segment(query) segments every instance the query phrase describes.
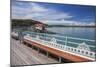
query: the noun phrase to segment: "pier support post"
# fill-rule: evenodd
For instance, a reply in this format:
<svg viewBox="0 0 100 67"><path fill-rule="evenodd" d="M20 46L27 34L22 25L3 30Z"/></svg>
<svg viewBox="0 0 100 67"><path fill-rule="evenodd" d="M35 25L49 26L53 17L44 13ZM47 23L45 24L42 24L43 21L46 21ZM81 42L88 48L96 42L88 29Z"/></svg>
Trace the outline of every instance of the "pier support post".
<svg viewBox="0 0 100 67"><path fill-rule="evenodd" d="M62 60L60 59L62 59L59 55L59 59L58 61L60 64Z"/></svg>
<svg viewBox="0 0 100 67"><path fill-rule="evenodd" d="M32 46L32 49L34 49L34 46Z"/></svg>
<svg viewBox="0 0 100 67"><path fill-rule="evenodd" d="M38 47L38 52L39 54L40 50Z"/></svg>
<svg viewBox="0 0 100 67"><path fill-rule="evenodd" d="M47 55L48 58L49 56L49 52L48 51L46 55Z"/></svg>

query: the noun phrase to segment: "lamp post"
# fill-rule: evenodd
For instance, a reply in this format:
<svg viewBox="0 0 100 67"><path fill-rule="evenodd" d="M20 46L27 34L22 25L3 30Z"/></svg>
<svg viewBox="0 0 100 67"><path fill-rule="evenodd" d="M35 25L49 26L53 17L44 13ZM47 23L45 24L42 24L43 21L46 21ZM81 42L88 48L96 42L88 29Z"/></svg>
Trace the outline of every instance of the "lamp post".
<svg viewBox="0 0 100 67"><path fill-rule="evenodd" d="M20 45L22 43L24 35L24 30L25 32L26 28L23 28L19 31L18 35L19 41L20 39Z"/></svg>

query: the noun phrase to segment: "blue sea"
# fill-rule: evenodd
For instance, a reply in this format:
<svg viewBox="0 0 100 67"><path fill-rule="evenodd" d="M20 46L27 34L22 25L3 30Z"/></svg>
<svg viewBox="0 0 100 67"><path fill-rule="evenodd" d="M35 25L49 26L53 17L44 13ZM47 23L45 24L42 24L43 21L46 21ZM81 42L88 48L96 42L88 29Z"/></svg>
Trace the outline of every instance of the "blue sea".
<svg viewBox="0 0 100 67"><path fill-rule="evenodd" d="M96 39L96 28L94 27L50 27L48 28L47 29L47 30L55 32L59 34L61 34L72 37L79 38L89 39L94 40Z"/></svg>

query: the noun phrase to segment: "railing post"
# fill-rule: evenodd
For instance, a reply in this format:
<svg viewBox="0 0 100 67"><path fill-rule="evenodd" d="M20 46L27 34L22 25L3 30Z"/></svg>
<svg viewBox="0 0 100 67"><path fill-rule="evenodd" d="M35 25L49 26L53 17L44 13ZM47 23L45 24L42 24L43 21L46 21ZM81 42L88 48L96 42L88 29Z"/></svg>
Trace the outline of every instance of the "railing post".
<svg viewBox="0 0 100 67"><path fill-rule="evenodd" d="M38 50L37 48L39 54L40 50L38 47Z"/></svg>
<svg viewBox="0 0 100 67"><path fill-rule="evenodd" d="M46 41L46 33L44 33L44 38Z"/></svg>
<svg viewBox="0 0 100 67"><path fill-rule="evenodd" d="M62 61L62 59L59 55L58 59L59 58L58 62L61 63Z"/></svg>
<svg viewBox="0 0 100 67"><path fill-rule="evenodd" d="M49 53L48 50L46 55L48 56L46 57L49 57Z"/></svg>
<svg viewBox="0 0 100 67"><path fill-rule="evenodd" d="M66 35L65 46L65 50L66 48L68 40L68 37Z"/></svg>

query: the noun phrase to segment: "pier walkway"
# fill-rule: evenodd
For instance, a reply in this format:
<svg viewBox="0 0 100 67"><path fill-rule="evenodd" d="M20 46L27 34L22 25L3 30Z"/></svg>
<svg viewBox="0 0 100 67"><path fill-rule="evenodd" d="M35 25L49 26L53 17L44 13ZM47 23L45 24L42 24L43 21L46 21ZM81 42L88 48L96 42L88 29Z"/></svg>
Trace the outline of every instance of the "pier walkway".
<svg viewBox="0 0 100 67"><path fill-rule="evenodd" d="M35 50L32 50L32 48L25 46L27 45L21 44L20 44L19 40L16 40L11 38L11 64L12 66L15 65L13 66L18 65L28 65L41 64L45 64L56 63L60 63L58 61L52 58L50 58L46 56L43 54L39 53Z"/></svg>

